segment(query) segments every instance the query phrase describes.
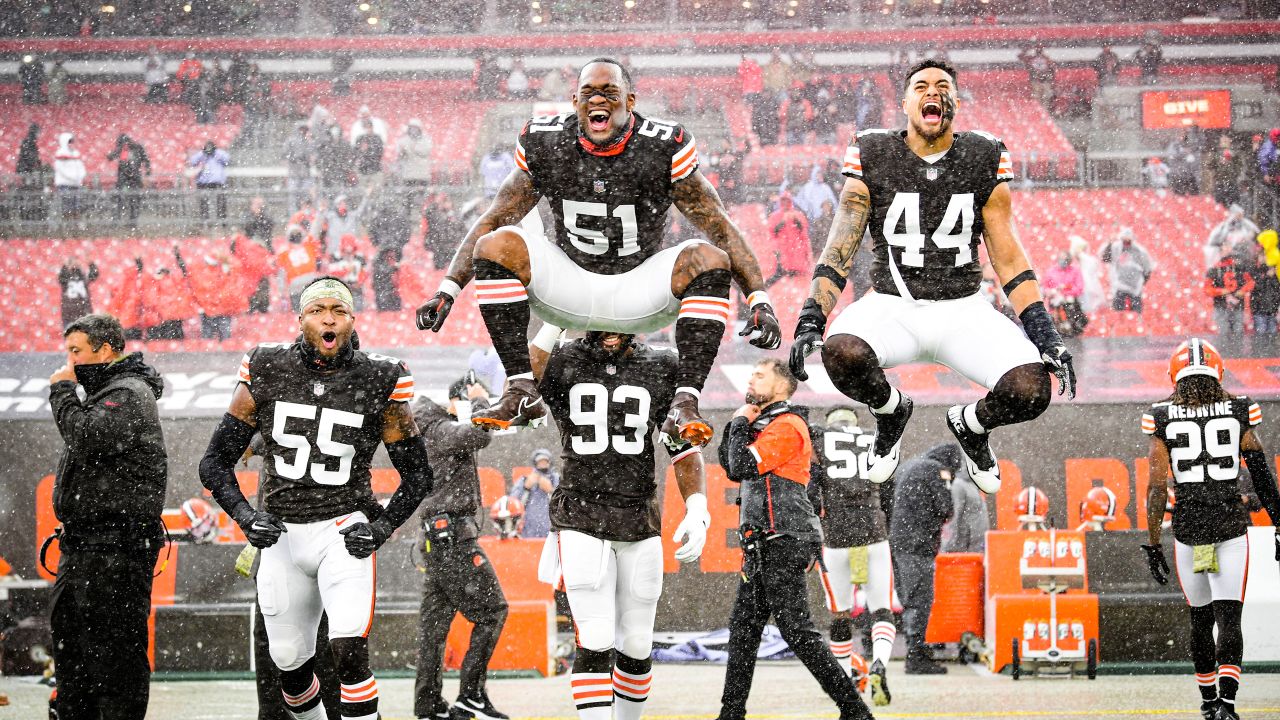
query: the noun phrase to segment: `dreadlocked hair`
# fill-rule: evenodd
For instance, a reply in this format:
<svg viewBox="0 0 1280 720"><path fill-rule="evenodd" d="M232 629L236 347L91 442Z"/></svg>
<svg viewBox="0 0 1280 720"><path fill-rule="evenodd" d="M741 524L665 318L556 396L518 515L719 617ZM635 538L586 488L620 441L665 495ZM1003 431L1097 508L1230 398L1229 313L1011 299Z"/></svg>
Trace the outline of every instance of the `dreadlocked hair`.
<svg viewBox="0 0 1280 720"><path fill-rule="evenodd" d="M1176 382L1174 393L1170 397L1171 403L1184 407L1197 407L1221 401L1233 399L1231 395L1224 389L1217 378L1209 375L1189 375Z"/></svg>

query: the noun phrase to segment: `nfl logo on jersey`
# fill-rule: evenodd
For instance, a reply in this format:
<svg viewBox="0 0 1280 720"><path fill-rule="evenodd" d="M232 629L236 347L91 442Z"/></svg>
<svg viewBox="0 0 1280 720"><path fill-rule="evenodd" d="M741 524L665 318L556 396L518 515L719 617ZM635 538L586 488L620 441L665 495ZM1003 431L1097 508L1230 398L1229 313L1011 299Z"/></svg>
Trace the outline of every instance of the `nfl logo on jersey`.
<svg viewBox="0 0 1280 720"><path fill-rule="evenodd" d="M938 168L931 167L926 170L926 176L927 180L932 181L937 179L939 175L939 171Z"/></svg>
<svg viewBox="0 0 1280 720"><path fill-rule="evenodd" d="M593 181L593 189L596 194L601 194L605 192L605 181L597 179Z"/></svg>
<svg viewBox="0 0 1280 720"><path fill-rule="evenodd" d="M323 395L325 392L325 386L320 382L315 382L313 386L313 391L314 395L319 396Z"/></svg>

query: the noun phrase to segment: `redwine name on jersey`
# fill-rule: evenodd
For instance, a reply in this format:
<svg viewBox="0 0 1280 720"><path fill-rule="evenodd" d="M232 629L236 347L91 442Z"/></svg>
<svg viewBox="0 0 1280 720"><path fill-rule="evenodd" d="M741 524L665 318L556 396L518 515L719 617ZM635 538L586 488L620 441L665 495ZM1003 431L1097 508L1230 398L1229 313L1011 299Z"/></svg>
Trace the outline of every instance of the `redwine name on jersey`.
<svg viewBox="0 0 1280 720"><path fill-rule="evenodd" d="M1231 399L1196 407L1179 406L1169 401L1155 403L1141 418L1142 431L1159 439L1169 451L1175 498L1172 529L1176 540L1188 545L1210 544L1224 541L1242 535L1250 523L1238 489L1241 466L1241 440L1247 430L1259 424L1262 418L1260 406L1246 396L1238 396Z"/></svg>
<svg viewBox="0 0 1280 720"><path fill-rule="evenodd" d="M574 262L587 271L611 276L629 271L661 249L666 215L671 205L673 184L691 175L698 168L698 151L692 134L678 124L646 118L633 112L626 139L616 154L598 154L588 151L580 141L578 118L574 113L532 118L521 131L514 154L517 167L528 174L536 190L547 199L555 220L555 236L558 244Z"/></svg>
<svg viewBox="0 0 1280 720"><path fill-rule="evenodd" d="M821 507L820 519L825 546L835 548L859 547L873 544L887 539L887 529L879 498L879 487L869 481L870 450L874 442L874 433L854 433L829 428L813 427L811 433L818 472L811 472L811 481L807 490L815 505Z"/></svg>
<svg viewBox="0 0 1280 720"><path fill-rule="evenodd" d="M876 292L915 299L944 300L965 297L978 292L982 276L977 250L983 231L982 209L996 186L1014 178L1009 152L1000 140L982 131L956 132L951 148L939 157L921 158L905 144L905 131L875 129L859 132L847 149L842 174L862 180L869 187L872 213L867 226L873 240L872 284Z"/></svg>
<svg viewBox="0 0 1280 720"><path fill-rule="evenodd" d="M678 356L674 350L637 344L627 356L603 362L584 339L561 345L549 358L539 387L560 432L562 443L562 480L550 500L550 519L555 530L575 530L603 539L632 542L660 535L661 523L655 475L654 433L661 427L673 397ZM665 445L673 463L698 449L685 443L673 448Z"/></svg>
<svg viewBox="0 0 1280 720"><path fill-rule="evenodd" d="M259 431L264 439L264 509L288 522L303 523L325 520L359 510L369 511L376 507L369 478L373 454L382 440L384 411L390 402L409 402L413 397L413 378L404 364L396 358L356 350L349 363L337 371L323 374L311 370L304 361L298 344L266 343L244 355L237 379L248 386L255 404Z"/></svg>

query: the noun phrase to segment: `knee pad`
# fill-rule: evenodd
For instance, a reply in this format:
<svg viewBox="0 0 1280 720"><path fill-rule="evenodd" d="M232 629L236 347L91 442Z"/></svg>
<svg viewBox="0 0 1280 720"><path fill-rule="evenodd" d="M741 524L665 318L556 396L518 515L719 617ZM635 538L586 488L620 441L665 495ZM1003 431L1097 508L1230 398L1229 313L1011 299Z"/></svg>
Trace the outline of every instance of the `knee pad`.
<svg viewBox="0 0 1280 720"><path fill-rule="evenodd" d="M852 639L853 632L853 626L852 619L844 614L833 619L830 628L830 638L831 642L836 643L846 642Z"/></svg>
<svg viewBox="0 0 1280 720"><path fill-rule="evenodd" d="M617 636L617 649L624 654L634 658L650 657L652 651L653 635L652 614L641 610L621 613Z"/></svg>
<svg viewBox="0 0 1280 720"><path fill-rule="evenodd" d="M577 643L580 648L597 652L607 652L613 648L615 639L615 629L609 619L604 617L575 620Z"/></svg>
<svg viewBox="0 0 1280 720"><path fill-rule="evenodd" d="M372 674L370 670L367 639L360 637L347 637L345 638L331 638L330 643L330 648L333 655L336 673L341 683L354 683L364 681Z"/></svg>
<svg viewBox="0 0 1280 720"><path fill-rule="evenodd" d="M269 639L269 654L275 666L283 672L296 670L311 658L313 651L309 649L300 632L293 628L286 640L279 637L282 633L275 633L276 637Z"/></svg>

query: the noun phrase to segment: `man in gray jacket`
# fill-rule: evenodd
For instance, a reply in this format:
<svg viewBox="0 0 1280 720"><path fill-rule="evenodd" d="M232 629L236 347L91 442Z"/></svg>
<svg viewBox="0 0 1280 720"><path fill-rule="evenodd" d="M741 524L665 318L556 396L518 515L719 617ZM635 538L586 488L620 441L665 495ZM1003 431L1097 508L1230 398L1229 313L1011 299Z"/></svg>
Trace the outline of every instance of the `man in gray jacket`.
<svg viewBox="0 0 1280 720"><path fill-rule="evenodd" d="M494 708L485 689L487 669L507 615L508 605L491 564L478 543L479 529L476 517L482 505L475 455L490 443L491 434L459 417L461 407L488 408L488 391L470 374L451 385L447 409L422 396L414 405L414 418L426 441L430 463L436 478L434 489L421 504L424 529L424 580L420 619L420 638L415 689L415 716L419 718L505 720L509 717ZM445 642L454 617L458 612L475 625L461 668L459 697L452 707L442 697L442 677Z"/></svg>
<svg viewBox="0 0 1280 720"><path fill-rule="evenodd" d="M53 495L54 512L60 523L60 559L49 613L59 688L55 708L63 720L98 718L143 720L149 697L148 627L153 571L165 535L161 520L167 477L167 455L156 404L163 391L163 378L136 353L126 354L124 332L117 318L104 314L90 314L73 321L63 332L68 361L50 377L50 402L55 422L66 446L59 461ZM84 387L85 400L78 398L77 385Z"/></svg>
<svg viewBox="0 0 1280 720"><path fill-rule="evenodd" d="M289 213L298 209L301 198L309 195L314 185L312 174L312 164L315 153L315 149L307 122L297 122L294 133L285 142L282 155L287 165L286 187L288 192Z"/></svg>

